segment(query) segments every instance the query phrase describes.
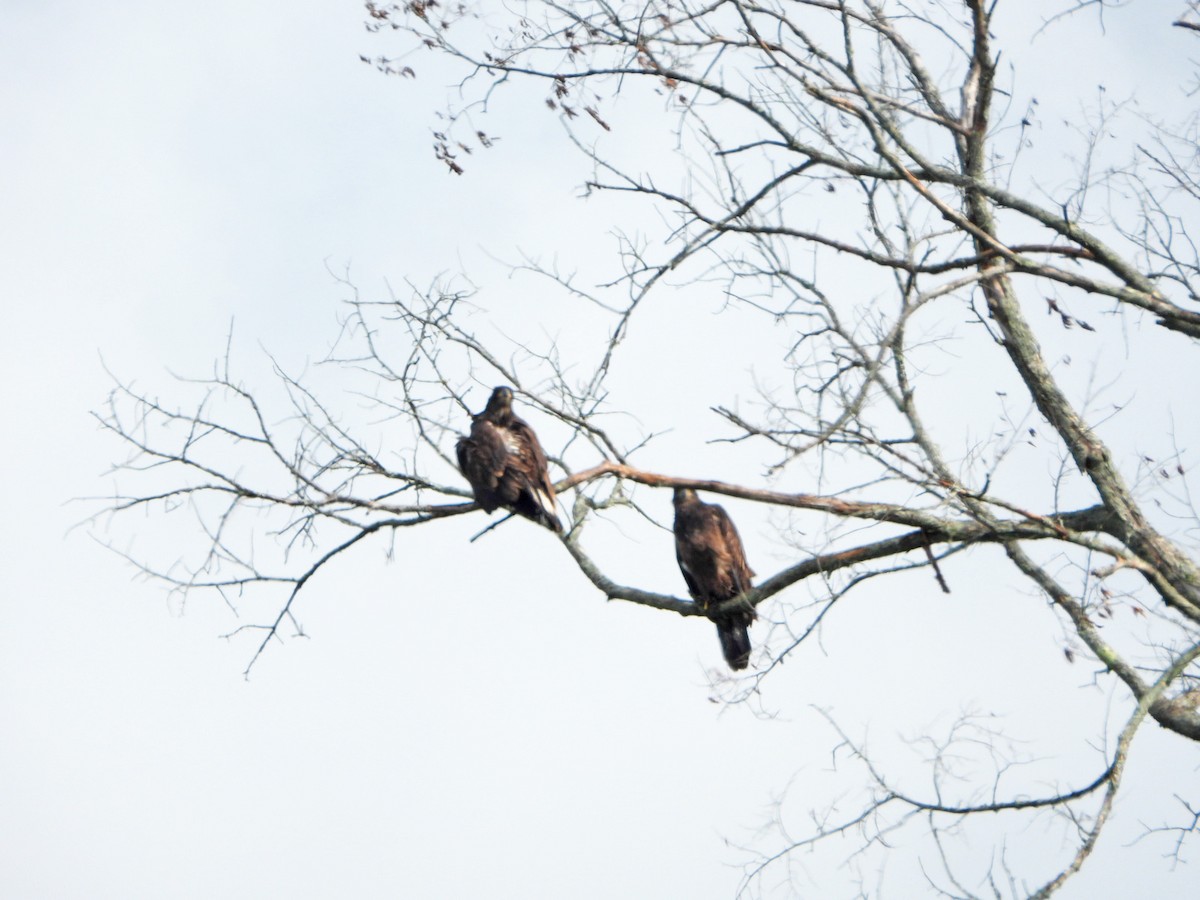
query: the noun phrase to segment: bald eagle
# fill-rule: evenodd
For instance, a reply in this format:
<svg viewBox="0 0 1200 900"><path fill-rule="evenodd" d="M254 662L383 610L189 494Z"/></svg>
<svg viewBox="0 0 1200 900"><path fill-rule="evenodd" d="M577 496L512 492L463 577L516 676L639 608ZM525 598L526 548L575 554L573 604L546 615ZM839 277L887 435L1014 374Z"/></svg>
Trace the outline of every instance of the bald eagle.
<svg viewBox="0 0 1200 900"><path fill-rule="evenodd" d="M676 488L674 492L675 521L674 529L677 560L692 598L716 625L724 657L731 669L740 670L747 667L751 650L748 628L756 616L750 607L718 612L717 607L750 588L753 573L748 566L740 537L730 518L721 506L700 501L693 489Z"/></svg>
<svg viewBox="0 0 1200 900"><path fill-rule="evenodd" d="M513 391L505 385L494 389L484 410L473 418L470 434L457 442L456 451L461 470L471 485L478 505L489 513L501 506L559 533L562 528L555 511L555 493L548 474L546 456L532 428L512 411Z"/></svg>

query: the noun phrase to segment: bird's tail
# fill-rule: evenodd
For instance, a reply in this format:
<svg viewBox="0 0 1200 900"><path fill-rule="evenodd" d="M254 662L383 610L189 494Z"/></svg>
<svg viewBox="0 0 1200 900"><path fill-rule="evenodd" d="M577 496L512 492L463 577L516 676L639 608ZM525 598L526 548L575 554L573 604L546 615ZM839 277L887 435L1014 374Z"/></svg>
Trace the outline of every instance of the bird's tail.
<svg viewBox="0 0 1200 900"><path fill-rule="evenodd" d="M739 671L745 669L748 665L751 647L748 631L748 623L740 619L717 621L716 626L724 658L732 670Z"/></svg>
<svg viewBox="0 0 1200 900"><path fill-rule="evenodd" d="M563 529L560 521L554 513L539 507L537 521L554 532L561 534Z"/></svg>
<svg viewBox="0 0 1200 900"><path fill-rule="evenodd" d="M526 491L519 496L516 503L511 508L520 515L546 527L556 533L562 533L562 525L555 512L553 501L545 499L539 492Z"/></svg>
<svg viewBox="0 0 1200 900"><path fill-rule="evenodd" d="M529 518L543 525L558 534L562 533L562 526L557 514L556 504L553 492L540 489L533 489L526 493L523 499L527 500L527 510L523 511Z"/></svg>

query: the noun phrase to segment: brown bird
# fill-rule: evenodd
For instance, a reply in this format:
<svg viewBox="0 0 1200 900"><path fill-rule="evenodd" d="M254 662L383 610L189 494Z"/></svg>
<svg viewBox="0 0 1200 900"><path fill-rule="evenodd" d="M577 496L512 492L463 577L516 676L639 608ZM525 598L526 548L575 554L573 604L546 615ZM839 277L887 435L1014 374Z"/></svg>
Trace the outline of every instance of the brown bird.
<svg viewBox="0 0 1200 900"><path fill-rule="evenodd" d="M494 389L484 410L473 418L470 434L457 442L456 451L461 470L471 485L478 505L489 513L501 506L559 533L563 530L556 514L555 493L548 473L546 456L533 429L512 411L513 391L505 385Z"/></svg>
<svg viewBox="0 0 1200 900"><path fill-rule="evenodd" d="M692 598L716 625L724 657L732 670L740 670L747 667L751 650L748 628L756 613L748 607L719 612L717 607L749 589L754 572L748 567L740 535L722 506L701 502L693 489L674 488L674 529L677 560Z"/></svg>

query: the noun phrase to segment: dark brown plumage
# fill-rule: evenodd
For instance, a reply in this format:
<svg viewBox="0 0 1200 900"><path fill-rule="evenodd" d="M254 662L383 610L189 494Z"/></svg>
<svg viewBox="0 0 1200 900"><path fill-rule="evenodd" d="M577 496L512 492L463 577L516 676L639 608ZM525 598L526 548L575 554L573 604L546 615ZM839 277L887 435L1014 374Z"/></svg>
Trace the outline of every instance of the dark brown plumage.
<svg viewBox="0 0 1200 900"><path fill-rule="evenodd" d="M548 474L545 454L532 428L512 411L513 392L508 386L495 387L484 410L474 417L469 436L459 439L456 448L460 468L472 486L476 502L488 513L503 507L559 533L563 529L556 515L554 488Z"/></svg>
<svg viewBox="0 0 1200 900"><path fill-rule="evenodd" d="M718 613L717 607L750 588L753 573L748 566L740 537L730 518L720 505L702 503L692 489L676 488L674 492L675 521L674 528L677 559L692 598L716 624L723 654L731 669L740 670L747 667L751 648L747 629L756 616L753 609L746 607Z"/></svg>

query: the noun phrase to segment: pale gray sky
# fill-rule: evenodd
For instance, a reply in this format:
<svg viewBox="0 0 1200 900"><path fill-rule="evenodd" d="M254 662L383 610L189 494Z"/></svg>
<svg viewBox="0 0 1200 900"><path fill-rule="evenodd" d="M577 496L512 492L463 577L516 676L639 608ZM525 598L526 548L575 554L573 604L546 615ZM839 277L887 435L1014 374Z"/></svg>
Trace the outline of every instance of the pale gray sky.
<svg viewBox="0 0 1200 900"><path fill-rule="evenodd" d="M553 116L515 116L500 143L457 179L433 158L429 128L444 92L433 66L415 82L384 78L358 59L385 49L364 31L358 2L43 3L9 0L0 16L0 294L6 319L0 360L6 424L0 446L9 502L0 526L0 896L13 898L424 897L730 898L742 863L790 782L817 791L830 765L828 728L809 707L811 684L844 720L885 743L956 716L937 696L888 699L889 671L926 665L925 684L955 680L965 695L1025 725L1103 709L1108 696L1069 684L1055 692L994 692L978 659L1025 641L1003 610L1013 597L983 586L946 601L922 578L905 609L882 607L838 621L815 653L782 672L766 704L785 713L772 721L711 703L705 670L720 660L710 624L603 601L543 532L514 526L467 545L483 519L411 531L394 543L364 546L313 581L297 610L310 638L270 649L247 683L241 676L252 645L216 637L238 624L214 598L193 598L185 610L73 525L96 507L66 501L113 489L102 473L121 452L88 416L108 395L103 365L167 398L176 389L167 372L208 374L234 320L235 357L248 373L261 372L261 344L295 370L322 356L336 332L341 289L325 269L348 267L364 291L468 269L494 303L515 303L519 292L487 259L533 247L568 258L603 242L612 206L574 200L585 171L565 148ZM1166 807L1139 807L1138 786L1170 777L1196 794L1195 752L1147 728L1104 849L1062 897L1193 896L1195 871L1168 869L1161 840L1125 846ZM658 550L627 562L649 589L683 592L665 534ZM756 569L771 572L784 558L763 518L742 528ZM661 341L670 306L654 312L632 343ZM1144 42L1108 64L1148 72ZM617 558L629 549L615 529L602 537ZM1019 595L1025 614L1050 617L1039 600ZM943 631L913 628L933 606ZM128 521L108 536L122 544L137 538ZM1059 653L1053 625L1038 652ZM1073 87L1056 80L1041 102ZM673 401L647 397L648 412ZM1084 768L1097 757L1077 746Z"/></svg>

